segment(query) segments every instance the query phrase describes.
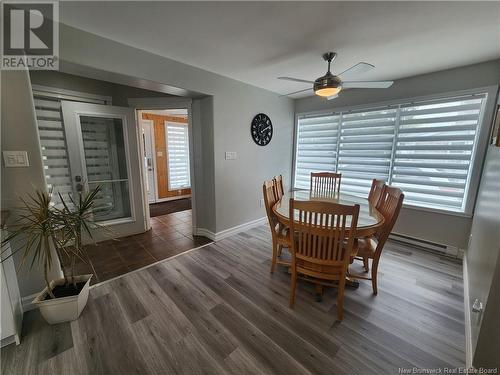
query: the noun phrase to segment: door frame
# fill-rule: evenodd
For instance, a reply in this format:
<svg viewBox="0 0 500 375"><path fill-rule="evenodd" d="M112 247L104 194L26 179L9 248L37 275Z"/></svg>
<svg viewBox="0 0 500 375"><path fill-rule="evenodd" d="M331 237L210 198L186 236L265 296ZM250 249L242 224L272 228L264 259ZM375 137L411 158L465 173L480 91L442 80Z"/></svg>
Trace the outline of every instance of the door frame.
<svg viewBox="0 0 500 375"><path fill-rule="evenodd" d="M154 122L151 120L145 120L137 116L137 121L140 127L142 126L141 123L148 123L148 135L150 139L151 148L152 156L151 161L153 168L153 173L154 195L154 203L158 202L157 186L156 165L155 149L154 128ZM145 180L143 181L149 180L148 172L149 171L145 170ZM140 110L136 112L139 113L143 112ZM148 200L148 204L152 204Z"/></svg>
<svg viewBox="0 0 500 375"><path fill-rule="evenodd" d="M135 110L137 128L139 129L140 123L138 116L138 111L177 109L186 109L188 116L188 132L189 146L190 168L191 191L192 211L192 232L194 233L196 226L196 197L194 163L195 158L194 151L194 137L192 119L192 98L176 97L158 97L156 98L129 98L128 101L129 107ZM144 212L145 221L147 230L151 229L151 222L150 218L149 205L147 202L147 193L144 188L144 181L145 171L142 162L140 168L141 170L143 194L146 194L145 201ZM140 151L142 156L144 153L142 142L139 142Z"/></svg>
<svg viewBox="0 0 500 375"><path fill-rule="evenodd" d="M98 117L104 117L121 118L123 126L125 147L125 153L128 177L127 175L131 213L130 217L111 220L100 222L102 226L110 226L116 237L126 236L144 232L146 230L144 220L141 220L141 214L144 215L144 211L139 211L144 198L144 182L140 183L141 178L138 179L133 173L133 164L139 163L139 169L143 162L141 151L137 148L137 154L133 155L134 148L140 140L134 112L132 108L106 105L75 102L61 102L65 131L77 132L74 134L69 134L69 137L73 137L81 146L83 143L82 135L79 131L79 126L74 128L68 123L66 123L66 116L74 116L74 121L79 122L78 116L87 115ZM106 239L109 237L97 230L96 235L96 240ZM82 171L86 169L85 160L79 155ZM86 186L88 181L83 181ZM73 164L79 161L75 160ZM71 154L70 159L71 164Z"/></svg>

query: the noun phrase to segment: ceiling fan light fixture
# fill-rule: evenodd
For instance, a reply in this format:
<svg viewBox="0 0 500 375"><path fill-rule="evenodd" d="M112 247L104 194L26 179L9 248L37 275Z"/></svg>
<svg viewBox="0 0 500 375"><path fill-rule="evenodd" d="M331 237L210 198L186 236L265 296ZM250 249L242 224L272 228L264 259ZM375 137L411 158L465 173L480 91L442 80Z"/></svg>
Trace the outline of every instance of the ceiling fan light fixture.
<svg viewBox="0 0 500 375"><path fill-rule="evenodd" d="M338 94L341 90L340 86L336 88L325 88L319 89L315 91L315 94L322 97L329 97Z"/></svg>
<svg viewBox="0 0 500 375"><path fill-rule="evenodd" d="M326 75L315 80L313 88L316 95L323 97L327 97L335 95L339 93L342 89L341 80L336 76L335 76L329 72Z"/></svg>

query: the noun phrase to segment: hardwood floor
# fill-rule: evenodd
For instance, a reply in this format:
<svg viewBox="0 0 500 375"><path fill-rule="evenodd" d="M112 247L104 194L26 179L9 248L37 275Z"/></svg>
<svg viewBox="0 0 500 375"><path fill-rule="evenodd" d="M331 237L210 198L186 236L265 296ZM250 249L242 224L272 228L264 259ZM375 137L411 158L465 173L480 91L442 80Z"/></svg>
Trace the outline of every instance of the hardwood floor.
<svg viewBox="0 0 500 375"><path fill-rule="evenodd" d="M271 241L269 230L262 226L178 256L147 268L92 288L87 306L78 321L49 327L35 311L25 314L23 344L2 349L2 373L11 374L398 374L398 367L418 367L427 368L464 366L464 325L461 263L388 241L382 257L379 273L379 295L373 297L370 282L362 281L358 290L346 289L344 319L342 323L336 322L335 290L327 290L322 302L315 302L314 287L303 283L298 284L295 310L288 309L289 275L284 267L279 267L274 274L270 275Z"/></svg>

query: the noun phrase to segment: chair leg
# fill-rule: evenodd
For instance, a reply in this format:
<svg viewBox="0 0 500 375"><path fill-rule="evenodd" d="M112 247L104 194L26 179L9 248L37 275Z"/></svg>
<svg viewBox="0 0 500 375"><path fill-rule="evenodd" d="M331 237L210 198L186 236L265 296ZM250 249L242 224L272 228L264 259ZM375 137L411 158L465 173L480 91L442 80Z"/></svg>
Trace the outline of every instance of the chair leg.
<svg viewBox="0 0 500 375"><path fill-rule="evenodd" d="M365 271L365 272L369 272L369 262L368 258L364 257L363 260L363 264Z"/></svg>
<svg viewBox="0 0 500 375"><path fill-rule="evenodd" d="M271 270L270 272L273 273L275 269L277 260L277 245L273 240L273 248Z"/></svg>
<svg viewBox="0 0 500 375"><path fill-rule="evenodd" d="M277 256L280 257L281 257L282 253L283 245L278 245L278 249Z"/></svg>
<svg viewBox="0 0 500 375"><path fill-rule="evenodd" d="M372 282L373 294L376 295L378 294L377 282L378 266L378 259L374 259L372 263L372 276L371 278Z"/></svg>
<svg viewBox="0 0 500 375"><path fill-rule="evenodd" d="M297 279L297 275L296 271L292 270L291 282L290 297L290 308L294 308L296 289Z"/></svg>

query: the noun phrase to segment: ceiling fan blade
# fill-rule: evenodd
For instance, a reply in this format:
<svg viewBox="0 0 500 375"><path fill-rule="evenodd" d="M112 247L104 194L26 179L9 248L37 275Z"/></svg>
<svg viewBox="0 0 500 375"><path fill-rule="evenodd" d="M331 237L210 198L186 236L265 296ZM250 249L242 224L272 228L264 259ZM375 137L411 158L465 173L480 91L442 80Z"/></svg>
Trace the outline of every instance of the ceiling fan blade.
<svg viewBox="0 0 500 375"><path fill-rule="evenodd" d="M309 88L305 89L294 92L281 95L278 97L283 97L292 95L307 91L312 90L312 88Z"/></svg>
<svg viewBox="0 0 500 375"><path fill-rule="evenodd" d="M391 81L346 81L342 82L342 84L343 89L350 88L387 88L391 86L395 82Z"/></svg>
<svg viewBox="0 0 500 375"><path fill-rule="evenodd" d="M362 74L372 70L376 67L375 66L371 64L363 62L361 62L351 67L339 74L338 75L342 80Z"/></svg>
<svg viewBox="0 0 500 375"><path fill-rule="evenodd" d="M327 100L331 100L336 98L340 95L337 94L335 95L334 95L327 97Z"/></svg>
<svg viewBox="0 0 500 375"><path fill-rule="evenodd" d="M283 80L298 82L307 83L313 84L315 82L313 81L306 80L290 77L278 77L278 79Z"/></svg>

